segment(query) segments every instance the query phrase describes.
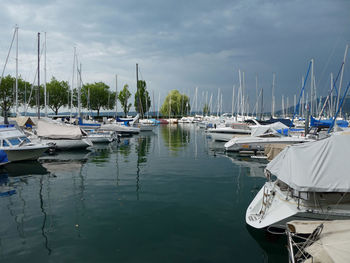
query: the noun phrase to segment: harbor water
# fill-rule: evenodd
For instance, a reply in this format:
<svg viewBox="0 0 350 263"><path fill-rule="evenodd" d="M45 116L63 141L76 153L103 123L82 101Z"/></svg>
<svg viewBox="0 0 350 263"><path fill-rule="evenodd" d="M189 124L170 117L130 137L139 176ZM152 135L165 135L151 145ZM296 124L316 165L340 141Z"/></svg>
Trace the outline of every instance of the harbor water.
<svg viewBox="0 0 350 263"><path fill-rule="evenodd" d="M64 152L43 157L39 162L12 163L0 169L0 262L190 262L288 262L286 238L249 228L245 222L245 212L250 202L264 183L263 172L264 165L235 155L226 154L223 149L223 144L213 143L204 131L192 124L159 126L154 131L122 139L119 144L97 145L88 151L78 152Z"/></svg>

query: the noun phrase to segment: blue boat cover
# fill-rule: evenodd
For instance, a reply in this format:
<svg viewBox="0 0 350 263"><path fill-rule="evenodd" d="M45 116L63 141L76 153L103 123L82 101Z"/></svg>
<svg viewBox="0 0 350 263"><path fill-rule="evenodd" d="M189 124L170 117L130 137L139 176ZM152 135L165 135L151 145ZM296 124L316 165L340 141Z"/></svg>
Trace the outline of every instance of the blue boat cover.
<svg viewBox="0 0 350 263"><path fill-rule="evenodd" d="M311 120L310 125L313 127L318 127L329 128L331 125L333 120L332 119L322 120L318 120L314 118L311 115ZM338 127L344 128L348 127L349 123L347 121L343 120L337 120L336 123Z"/></svg>

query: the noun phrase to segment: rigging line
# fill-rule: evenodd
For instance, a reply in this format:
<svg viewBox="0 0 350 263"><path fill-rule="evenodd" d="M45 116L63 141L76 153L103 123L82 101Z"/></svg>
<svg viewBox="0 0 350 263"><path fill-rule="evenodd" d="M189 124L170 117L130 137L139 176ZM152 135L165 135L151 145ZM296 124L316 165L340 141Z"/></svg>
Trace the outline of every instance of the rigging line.
<svg viewBox="0 0 350 263"><path fill-rule="evenodd" d="M36 71L33 82L31 85L31 90L29 98L27 104L25 108L25 113L27 112L29 105L29 104L31 100L32 92L33 92L34 84L36 80L38 72L38 69L36 69ZM45 44L44 44L41 51L39 58L40 62L41 61L41 57L43 53L45 46Z"/></svg>
<svg viewBox="0 0 350 263"><path fill-rule="evenodd" d="M312 62L312 59L309 63L309 64L306 76L304 80L303 86L301 90L299 98L298 103L296 106L295 111L293 115L293 117L289 128L291 128L293 126L294 118L295 118L298 111L299 111L300 103L301 98L304 91L305 87L307 81L311 66Z"/></svg>
<svg viewBox="0 0 350 263"><path fill-rule="evenodd" d="M333 80L333 85L331 90L330 90L323 107L319 115L319 120L321 119L321 115L322 115L327 102L328 102L329 99L332 94L333 90L335 90L336 94L336 98L338 95L338 91L336 87L336 84L340 75L342 69L344 65L344 61L343 61L339 70L337 76L335 80Z"/></svg>
<svg viewBox="0 0 350 263"><path fill-rule="evenodd" d="M328 132L329 134L331 130L332 130L335 123L337 117L339 113L343 106L344 101L346 97L346 95L349 89L350 85L350 80L347 86L343 96L340 102L339 101L339 106L337 111L332 121L332 123L329 129L328 128Z"/></svg>
<svg viewBox="0 0 350 263"><path fill-rule="evenodd" d="M18 31L18 27L16 25L15 29L11 43L7 56L5 62L2 73L0 80L0 86L3 78L3 77L6 67L6 66L8 62L9 57L13 44L16 34L17 31L18 33L17 29Z"/></svg>
<svg viewBox="0 0 350 263"><path fill-rule="evenodd" d="M324 66L319 79L317 83L317 87L319 87L319 85L324 74L329 64L331 59L333 56L335 52L336 47L338 44L340 40L340 38L339 36L337 40L336 40L332 50L329 56L328 57L327 61L325 65L326 66Z"/></svg>

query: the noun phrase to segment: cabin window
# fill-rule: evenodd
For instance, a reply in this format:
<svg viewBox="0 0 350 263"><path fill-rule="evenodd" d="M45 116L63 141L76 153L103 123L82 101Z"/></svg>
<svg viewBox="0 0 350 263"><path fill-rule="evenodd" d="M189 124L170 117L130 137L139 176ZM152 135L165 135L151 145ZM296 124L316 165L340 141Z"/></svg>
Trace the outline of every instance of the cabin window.
<svg viewBox="0 0 350 263"><path fill-rule="evenodd" d="M5 147L8 147L9 145L6 140L3 140L3 145L1 146Z"/></svg>
<svg viewBox="0 0 350 263"><path fill-rule="evenodd" d="M22 142L18 139L20 138L10 138L12 139L8 139L11 144L13 145L17 145L21 143Z"/></svg>

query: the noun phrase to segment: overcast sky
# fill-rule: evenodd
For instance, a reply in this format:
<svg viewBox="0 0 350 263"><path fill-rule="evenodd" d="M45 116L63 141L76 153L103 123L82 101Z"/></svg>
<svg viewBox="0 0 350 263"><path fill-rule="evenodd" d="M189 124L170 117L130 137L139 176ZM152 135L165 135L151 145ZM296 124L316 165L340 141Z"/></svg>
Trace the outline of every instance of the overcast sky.
<svg viewBox="0 0 350 263"><path fill-rule="evenodd" d="M350 0L297 0L291 1L265 0L224 0L220 1L198 0L178 0L174 1L158 0L141 1L91 0L57 1L47 0L2 0L0 7L0 65L1 71L11 42L15 24L19 25L19 72L27 81L33 81L36 68L37 32L47 32L47 80L54 76L60 80L72 81L73 55L73 48L76 47L79 60L82 64L82 78L85 83L103 81L115 90L115 74L118 74L118 87L128 84L133 95L136 89L135 64L139 64L141 76L147 83L149 91L154 92L156 108L158 101L158 93L164 99L169 90L176 89L194 99L195 88L198 87L198 102L204 100L207 91L215 102L219 87L223 95L223 107L225 111L231 111L232 89L233 85L238 86L238 68L245 72L246 86L252 108L255 102L255 78L258 73L259 87L264 87L265 108L270 108L272 77L272 73L276 72L276 98L277 108L281 103L281 96L289 96L289 104L292 104L294 95L300 92L302 76L306 74L309 59L314 58L317 89L318 94L325 95L330 85L329 73L336 74L343 58L346 44L350 42ZM15 53L13 48L5 74L14 74L15 64ZM345 69L344 83L350 82L349 63Z"/></svg>

